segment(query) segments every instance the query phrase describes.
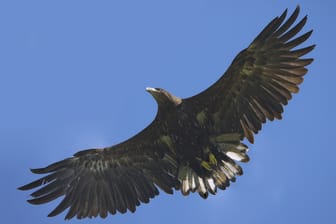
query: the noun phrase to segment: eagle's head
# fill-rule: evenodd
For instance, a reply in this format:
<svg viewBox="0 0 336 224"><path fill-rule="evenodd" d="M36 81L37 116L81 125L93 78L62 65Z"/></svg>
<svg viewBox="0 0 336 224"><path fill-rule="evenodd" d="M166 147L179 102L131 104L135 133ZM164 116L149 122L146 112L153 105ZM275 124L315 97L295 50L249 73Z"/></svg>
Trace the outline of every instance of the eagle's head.
<svg viewBox="0 0 336 224"><path fill-rule="evenodd" d="M165 106L163 107L170 106L175 106L179 105L182 101L182 99L173 95L167 91L161 88L157 88L147 87L146 90L148 92L152 95L160 107L161 106Z"/></svg>

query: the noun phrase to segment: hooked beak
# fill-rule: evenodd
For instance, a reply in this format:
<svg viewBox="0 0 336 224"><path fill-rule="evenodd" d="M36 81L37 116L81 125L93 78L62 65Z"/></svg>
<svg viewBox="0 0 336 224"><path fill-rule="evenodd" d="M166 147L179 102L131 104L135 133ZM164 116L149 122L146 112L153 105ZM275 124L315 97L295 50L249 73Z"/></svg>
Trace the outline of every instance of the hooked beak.
<svg viewBox="0 0 336 224"><path fill-rule="evenodd" d="M146 91L150 93L153 92L157 92L159 91L154 88L150 87L146 87Z"/></svg>

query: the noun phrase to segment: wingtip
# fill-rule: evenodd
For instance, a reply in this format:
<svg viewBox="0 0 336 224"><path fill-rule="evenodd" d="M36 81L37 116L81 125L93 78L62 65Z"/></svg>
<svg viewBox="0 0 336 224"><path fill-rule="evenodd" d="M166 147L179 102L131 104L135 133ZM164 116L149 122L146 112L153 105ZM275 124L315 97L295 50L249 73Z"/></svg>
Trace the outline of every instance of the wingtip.
<svg viewBox="0 0 336 224"><path fill-rule="evenodd" d="M30 184L26 184L26 185L21 186L16 189L19 190L24 191L32 189L30 186Z"/></svg>
<svg viewBox="0 0 336 224"><path fill-rule="evenodd" d="M17 187L17 190L23 190L21 191L26 190L28 190L24 188L25 184L24 186Z"/></svg>
<svg viewBox="0 0 336 224"><path fill-rule="evenodd" d="M285 18L286 17L288 12L288 8L286 8L280 17L277 18L281 18L284 17Z"/></svg>
<svg viewBox="0 0 336 224"><path fill-rule="evenodd" d="M30 168L30 171L35 174L40 174L44 173L43 170L45 169L41 168Z"/></svg>
<svg viewBox="0 0 336 224"><path fill-rule="evenodd" d="M54 214L54 212L50 212L47 216L48 217L53 217L57 215L58 214ZM67 219L65 218L65 220L69 220Z"/></svg>
<svg viewBox="0 0 336 224"><path fill-rule="evenodd" d="M38 202L34 199L30 199L28 200L27 201L27 202L34 205L38 205L40 203L36 203Z"/></svg>

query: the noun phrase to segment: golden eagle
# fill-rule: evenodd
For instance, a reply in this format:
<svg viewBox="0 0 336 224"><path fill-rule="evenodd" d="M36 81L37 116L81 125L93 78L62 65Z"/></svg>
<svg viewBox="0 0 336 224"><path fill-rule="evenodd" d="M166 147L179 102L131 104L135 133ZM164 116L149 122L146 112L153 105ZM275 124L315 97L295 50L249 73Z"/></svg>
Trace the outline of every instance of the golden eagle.
<svg viewBox="0 0 336 224"><path fill-rule="evenodd" d="M305 25L307 16L294 25L299 13L298 6L286 21L287 10L280 16L273 19L252 42L249 46L238 54L228 69L220 79L207 89L199 94L189 98L181 99L160 88L145 88L158 103L158 111L154 121L141 132L127 140L111 147L83 150L71 157L42 168L30 170L36 174L46 174L42 178L21 187L20 190L28 190L42 186L31 194L32 198L28 202L32 204L41 204L49 202L64 195L63 199L48 216L55 216L68 209L65 219L93 217L100 216L104 218L109 214L124 213L128 210L134 212L141 202L148 203L150 199L159 194L158 188L172 195L173 189L180 190L184 196L192 192L198 192L202 198L207 198L208 193L216 194L217 189L225 189L238 175L242 175L242 169L235 161L244 162L250 161L247 153L248 147L241 142L245 137L252 144L255 135L267 120L281 119L283 108L295 93L299 91L298 85L303 81L303 77L307 72L306 66L313 62L311 58L301 58L314 49L315 45L301 48L296 48L310 37L312 30L299 36L297 35Z"/></svg>

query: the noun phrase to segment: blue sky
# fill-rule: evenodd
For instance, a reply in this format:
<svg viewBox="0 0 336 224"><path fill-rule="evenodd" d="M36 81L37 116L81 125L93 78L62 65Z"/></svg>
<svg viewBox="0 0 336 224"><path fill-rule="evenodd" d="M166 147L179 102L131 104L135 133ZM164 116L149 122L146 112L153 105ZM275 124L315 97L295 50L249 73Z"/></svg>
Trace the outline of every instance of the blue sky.
<svg viewBox="0 0 336 224"><path fill-rule="evenodd" d="M305 30L315 29L307 44L316 43L317 47L309 56L315 58L299 94L286 106L283 120L266 124L256 138L255 144L250 146L250 163L243 164L244 174L229 189L203 200L197 194L186 197L177 192L172 196L163 193L148 204L140 206L135 214L109 216L107 220L98 219L77 221L73 219L69 223L223 223L329 223L336 218L336 208L335 137L335 93L333 88L336 81L334 67L336 30L335 1L328 0L321 2L310 0L302 1L276 0L230 1L210 0L160 1L155 0L93 1L78 0L74 1L13 1L0 1L0 103L0 130L1 154L0 158L1 192L0 210L2 223L30 223L41 224L62 223L64 214L53 218L46 218L47 214L56 206L56 202L40 206L34 206L25 202L29 197L29 192L20 192L15 188L38 177L30 173L28 168L41 167L69 156L82 149L112 145L126 139L141 130L155 117L156 103L145 90L146 86L162 87L181 97L188 97L201 91L218 79L238 52L247 46L268 22L287 8L292 12L297 4L301 4L301 17L308 13L309 19Z"/></svg>

